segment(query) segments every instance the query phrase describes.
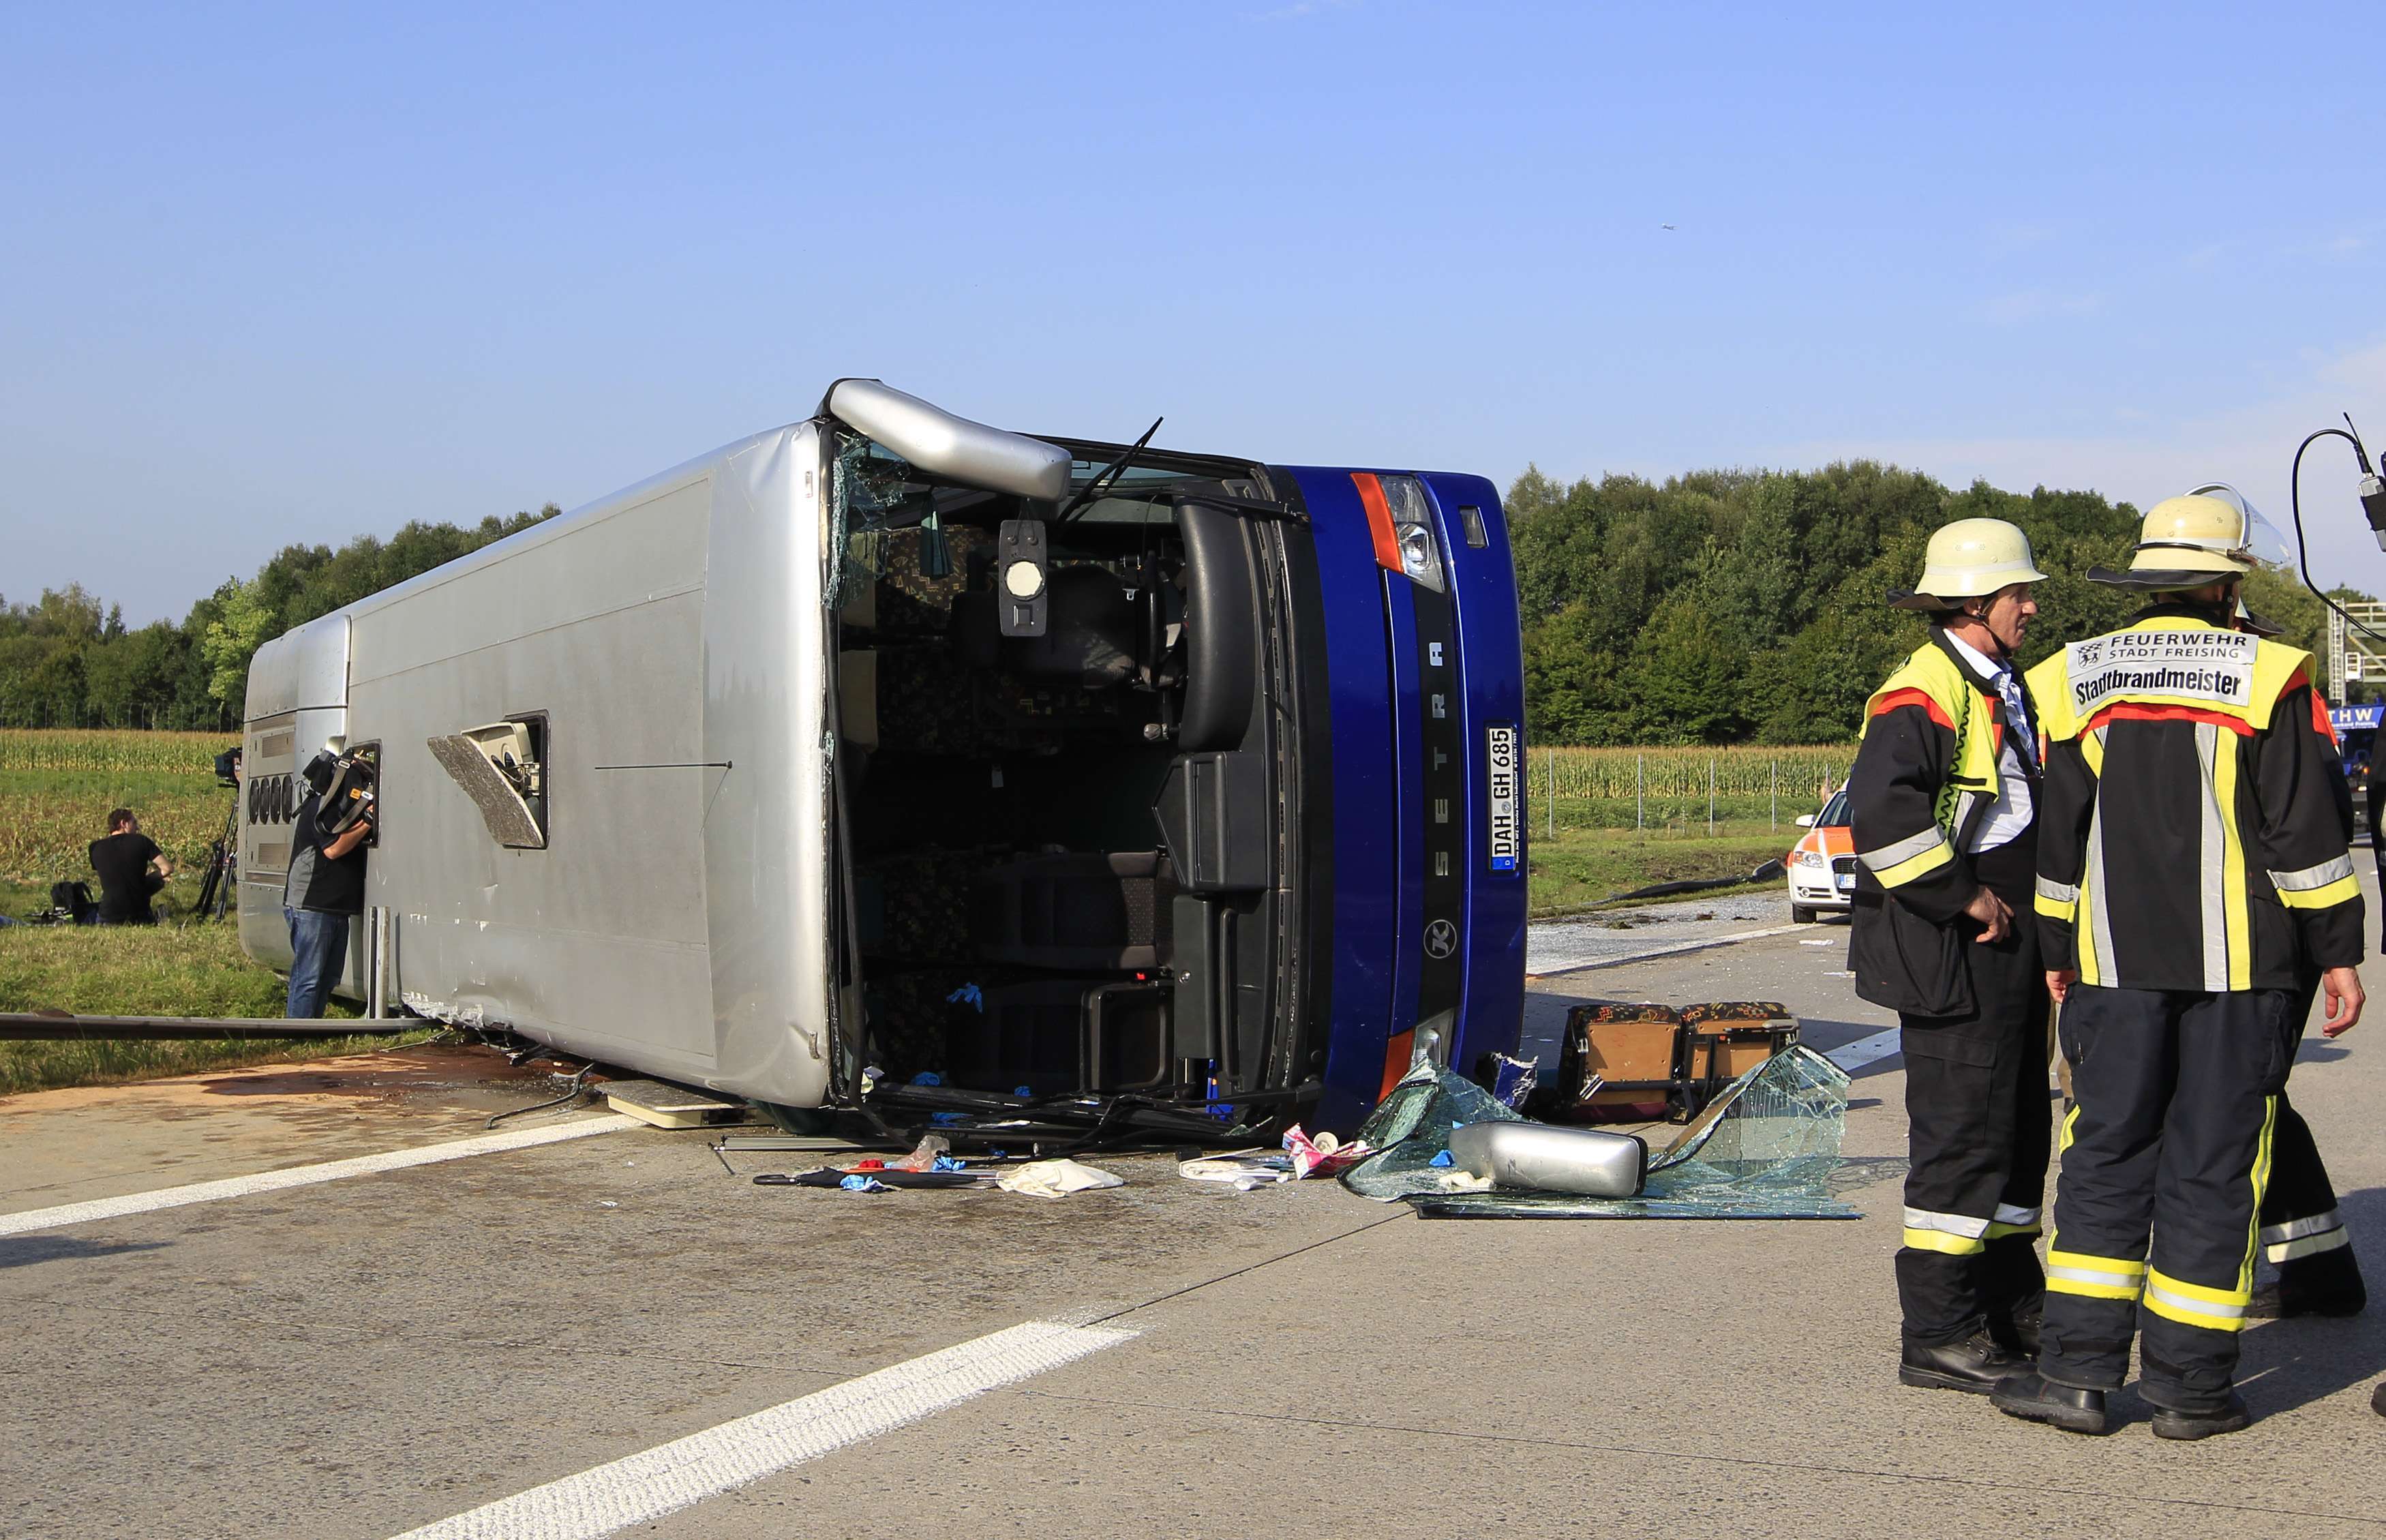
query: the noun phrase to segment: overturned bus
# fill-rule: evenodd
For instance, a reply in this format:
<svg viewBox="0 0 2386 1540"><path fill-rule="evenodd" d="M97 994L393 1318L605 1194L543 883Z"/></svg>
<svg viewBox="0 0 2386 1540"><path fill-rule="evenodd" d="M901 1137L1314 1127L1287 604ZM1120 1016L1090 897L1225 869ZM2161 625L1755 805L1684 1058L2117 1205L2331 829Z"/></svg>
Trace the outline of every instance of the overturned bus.
<svg viewBox="0 0 2386 1540"><path fill-rule="evenodd" d="M745 439L294 630L257 651L246 696L239 929L250 956L288 968L283 888L304 765L329 742L377 767L379 817L344 992L785 1109L897 1104L969 1113L1116 1106L1351 1127L1419 1048L1467 1070L1515 1045L1522 1007L1525 895L1520 627L1506 532L1494 487L1472 475L1286 466L987 429L870 380L839 381L812 419Z"/></svg>

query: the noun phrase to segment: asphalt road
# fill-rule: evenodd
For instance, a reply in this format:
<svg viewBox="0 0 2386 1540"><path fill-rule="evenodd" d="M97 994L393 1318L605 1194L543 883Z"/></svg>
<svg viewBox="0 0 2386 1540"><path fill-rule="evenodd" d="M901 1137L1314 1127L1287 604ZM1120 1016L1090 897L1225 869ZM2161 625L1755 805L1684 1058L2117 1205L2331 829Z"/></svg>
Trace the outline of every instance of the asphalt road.
<svg viewBox="0 0 2386 1540"><path fill-rule="evenodd" d="M50 1229L1 1232L0 1532L12 1536L224 1535L583 1534L622 1518L628 1533L679 1537L922 1534L1431 1536L1467 1534L2346 1534L2377 1533L2386 1425L2366 1404L2386 1364L2386 1312L2349 1321L2264 1323L2245 1338L2253 1430L2197 1446L2156 1442L2133 1395L2117 1434L2091 1441L2003 1419L1978 1399L1898 1386L1890 1258L1899 1238L1902 1063L1892 1055L1858 1070L1845 1155L1861 1222L1427 1221L1319 1183L1244 1194L1179 1180L1164 1158L1104 1159L1129 1185L1052 1202L997 1193L853 1195L759 1187L725 1173L700 1134L635 1130ZM0 1101L0 1214L460 1138L536 1087L482 1060L427 1054L354 1070L246 1072L105 1098L78 1092ZM1890 1024L1847 991L1840 927L1827 925L1539 980L1529 1020L1546 1026L1576 999L1780 999L1827 1050ZM2322 1138L2371 1274L2386 1279L2386 1155L2368 1133L2381 1088L2380 1018L2342 1048L2307 1045L2294 1093ZM659 1517L638 1507L659 1492L689 1499ZM774 1471L721 1490L720 1471Z"/></svg>

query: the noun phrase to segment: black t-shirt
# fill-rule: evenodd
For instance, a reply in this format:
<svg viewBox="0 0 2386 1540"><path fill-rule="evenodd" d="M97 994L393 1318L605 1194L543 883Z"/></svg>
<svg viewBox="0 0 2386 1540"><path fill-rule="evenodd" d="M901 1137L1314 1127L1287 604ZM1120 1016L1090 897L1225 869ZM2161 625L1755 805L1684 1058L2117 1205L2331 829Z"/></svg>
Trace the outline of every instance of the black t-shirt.
<svg viewBox="0 0 2386 1540"><path fill-rule="evenodd" d="M343 857L333 858L323 856L321 847L333 842L322 833L319 820L320 798L311 793L300 803L295 820L292 858L285 892L285 903L289 908L345 914L362 914L366 855L362 843Z"/></svg>
<svg viewBox="0 0 2386 1540"><path fill-rule="evenodd" d="M160 853L159 847L145 835L129 830L103 837L88 845L91 862L101 882L104 895L98 910L103 921L122 921L147 918L150 898L164 883L146 869Z"/></svg>

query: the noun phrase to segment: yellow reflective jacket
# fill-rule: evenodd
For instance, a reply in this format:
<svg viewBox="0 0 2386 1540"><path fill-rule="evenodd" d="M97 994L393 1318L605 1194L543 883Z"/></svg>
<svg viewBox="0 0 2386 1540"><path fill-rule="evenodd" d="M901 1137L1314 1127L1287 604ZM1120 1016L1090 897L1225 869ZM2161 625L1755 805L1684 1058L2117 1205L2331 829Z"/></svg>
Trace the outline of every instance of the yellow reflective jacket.
<svg viewBox="0 0 2386 1540"><path fill-rule="evenodd" d="M2223 628L2199 609L2172 606L2154 608L2120 631L2069 645L2031 670L2030 682L2049 746L2041 816L2036 900L2047 968L2075 968L2082 983L2114 987L2194 992L2296 987L2298 968L2357 964L2364 952L2364 908L2350 857L2352 803L2307 652Z"/></svg>
<svg viewBox="0 0 2386 1540"><path fill-rule="evenodd" d="M1978 677L1936 626L1930 636L1867 702L1862 736L1847 791L1858 872L1852 903L1849 964L1859 997L1904 1014L1925 1017L1962 1015L1973 1005L1959 918L1980 888L1964 850L1994 808L2006 723L1992 681Z"/></svg>

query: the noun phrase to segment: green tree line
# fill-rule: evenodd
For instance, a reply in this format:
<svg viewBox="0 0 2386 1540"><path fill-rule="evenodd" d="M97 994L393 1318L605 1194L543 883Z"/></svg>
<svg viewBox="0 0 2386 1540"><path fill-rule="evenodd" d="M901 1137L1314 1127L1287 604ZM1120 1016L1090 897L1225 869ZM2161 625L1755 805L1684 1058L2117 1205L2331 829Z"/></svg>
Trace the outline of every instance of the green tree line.
<svg viewBox="0 0 2386 1540"><path fill-rule="evenodd" d="M1865 700L1926 634L1921 617L1887 607L1886 595L1918 580L1928 534L1953 519L1994 516L2022 527L2048 580L2036 589L2041 610L2020 654L2028 666L2064 645L2121 625L2142 605L2135 595L2084 581L2090 565L2126 566L2141 511L2088 491L2007 493L1980 481L1956 492L1926 475L1865 460L1809 471L1707 470L1655 482L1618 474L1563 484L1531 468L1512 484L1506 499L1523 612L1528 736L1547 745L1826 744L1853 738ZM2248 604L2294 645L2317 652L2325 642L2325 607L2291 578L2264 569L2249 579Z"/></svg>
<svg viewBox="0 0 2386 1540"><path fill-rule="evenodd" d="M1832 743L1852 738L1865 698L1924 634L1918 617L1886 607L1885 594L1917 580L1928 533L1953 519L1990 515L2022 526L2050 580L2037 591L2042 611L2023 649L2024 662L2124 622L2139 605L2129 595L2085 582L2090 564L2126 565L2140 511L2089 491L2004 492L1979 481L1957 492L1926 475L1866 460L1803 471L1705 470L1662 482L1614 475L1563 483L1528 468L1505 498L1524 614L1528 734L1540 745ZM239 723L249 658L261 642L555 514L553 505L470 527L412 522L385 542L364 535L341 547L289 545L246 581L228 580L177 623L126 629L115 608L77 586L0 607L0 726L80 725L224 729ZM2263 570L2250 581L2251 604L2294 645L2317 652L2326 639L2324 607L2288 576Z"/></svg>
<svg viewBox="0 0 2386 1540"><path fill-rule="evenodd" d="M335 549L324 545L285 546L247 580L231 578L193 606L185 619L128 629L119 609L77 585L42 593L37 601L11 603L0 595L0 727L132 727L182 730L232 730L241 722L250 658L260 645L310 620L552 517L560 510L551 503L537 511L487 517L472 527L411 520L386 541L368 533Z"/></svg>

